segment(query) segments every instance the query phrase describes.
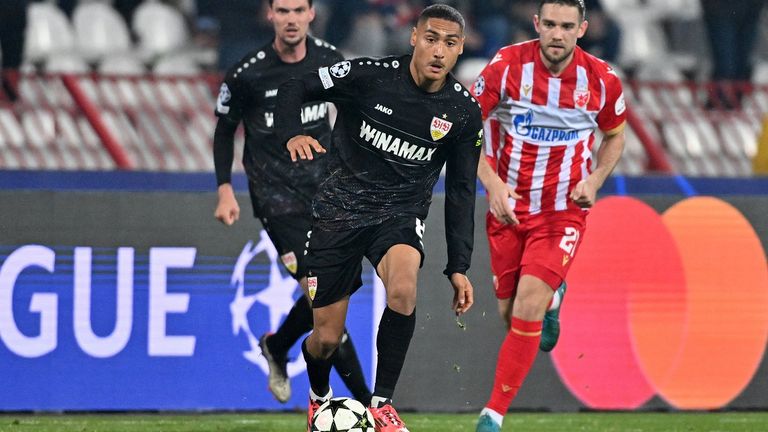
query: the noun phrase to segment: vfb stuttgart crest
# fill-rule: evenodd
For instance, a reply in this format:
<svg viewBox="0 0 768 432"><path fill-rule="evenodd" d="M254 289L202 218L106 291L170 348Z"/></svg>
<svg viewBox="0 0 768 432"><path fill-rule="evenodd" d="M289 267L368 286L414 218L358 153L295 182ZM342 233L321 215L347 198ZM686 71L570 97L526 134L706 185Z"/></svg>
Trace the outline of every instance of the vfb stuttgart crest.
<svg viewBox="0 0 768 432"><path fill-rule="evenodd" d="M433 141L437 141L447 135L450 130L452 126L452 122L447 121L441 119L437 117L433 117L430 127L430 133Z"/></svg>
<svg viewBox="0 0 768 432"><path fill-rule="evenodd" d="M284 277L280 270L280 263L277 251L264 229L260 234L260 241L254 245L251 240L245 245L239 256L232 274L230 283L232 287L236 289L234 298L230 304L230 310L232 317L232 330L234 335L242 334L246 336L249 350L243 352L243 356L249 361L257 365L265 375L269 372L268 364L261 351L259 344L259 338L262 334L254 334L249 319L249 313L254 306L260 311L268 311L268 316L259 315L258 320L268 320L270 332L276 330L283 318L291 309L294 303L295 292L300 289L298 283L290 276ZM266 282L249 283L247 295L245 286L246 272L249 265L260 254L266 254L269 262L268 278ZM292 377L301 373L307 368L303 358L300 354L295 360L288 363L287 368L288 375Z"/></svg>

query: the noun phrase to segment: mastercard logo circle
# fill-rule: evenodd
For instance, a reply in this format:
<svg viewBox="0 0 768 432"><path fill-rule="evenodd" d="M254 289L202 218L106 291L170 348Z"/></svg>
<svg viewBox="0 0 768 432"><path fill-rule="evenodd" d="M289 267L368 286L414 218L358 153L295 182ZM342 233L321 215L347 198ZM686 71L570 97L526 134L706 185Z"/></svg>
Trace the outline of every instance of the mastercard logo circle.
<svg viewBox="0 0 768 432"><path fill-rule="evenodd" d="M636 409L656 394L676 409L715 409L725 406L743 391L753 378L762 360L768 341L768 269L765 252L752 226L736 208L721 200L709 197L688 198L672 206L661 215L642 201L628 197L610 197L599 201L589 215L587 232L568 276L569 291L561 316L563 331L557 348L552 353L553 362L564 384L586 406L597 409Z"/></svg>

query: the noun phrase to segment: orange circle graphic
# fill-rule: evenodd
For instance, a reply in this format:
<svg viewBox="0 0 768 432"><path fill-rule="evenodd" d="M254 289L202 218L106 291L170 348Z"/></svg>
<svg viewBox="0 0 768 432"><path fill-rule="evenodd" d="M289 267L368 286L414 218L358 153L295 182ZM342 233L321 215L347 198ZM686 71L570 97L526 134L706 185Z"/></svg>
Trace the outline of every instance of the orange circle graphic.
<svg viewBox="0 0 768 432"><path fill-rule="evenodd" d="M552 358L562 380L572 393L591 409L635 409L657 394L672 406L681 409L708 409L722 407L735 398L750 382L762 359L768 339L768 268L760 241L748 221L732 206L716 198L688 198L673 206L661 217L647 204L630 197L609 197L598 202L589 216L587 232L568 277L569 290L561 316L564 331Z"/></svg>
<svg viewBox="0 0 768 432"><path fill-rule="evenodd" d="M709 197L696 197L679 202L665 212L662 217L676 241L678 250L683 261L687 283L687 326L685 339L674 362L669 364L668 378L663 381L655 381L658 393L674 407L684 409L711 409L723 407L741 393L751 380L761 362L768 340L768 274L763 248L752 226L736 208L721 200ZM645 350L640 357L645 358Z"/></svg>

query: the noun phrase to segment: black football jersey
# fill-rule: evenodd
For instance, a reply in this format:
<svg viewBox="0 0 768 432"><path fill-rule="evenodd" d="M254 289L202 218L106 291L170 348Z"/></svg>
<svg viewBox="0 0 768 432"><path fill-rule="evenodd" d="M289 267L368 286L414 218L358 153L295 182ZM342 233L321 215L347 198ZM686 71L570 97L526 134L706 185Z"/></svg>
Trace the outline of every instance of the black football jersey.
<svg viewBox="0 0 768 432"><path fill-rule="evenodd" d="M326 176L328 158L322 156L310 161L292 162L283 142L276 137L274 123L274 113L280 84L292 78L299 77L322 66L331 65L343 59L334 47L321 40L307 36L307 52L304 59L295 63L286 63L282 61L270 43L248 54L228 71L221 86L216 107L216 115L236 123L242 121L245 129L245 147L243 153L243 162L249 185L255 215L267 217L285 214L309 213L312 198L320 181ZM302 133L312 136L325 145L331 146L331 130L328 117L328 105L325 101L314 100L305 102L297 112L300 116ZM232 168L217 166L217 170Z"/></svg>
<svg viewBox="0 0 768 432"><path fill-rule="evenodd" d="M329 177L322 183L313 203L314 224L326 230L339 231L378 224L394 216L415 216L425 220L431 201L433 188L440 175L442 168L446 165L446 200L445 209L449 262L446 273L465 272L469 266L473 242L474 216L477 165L482 141L482 123L479 105L469 92L450 74L442 89L430 94L417 86L409 70L410 56L377 59L363 58L339 62L281 86L277 114L278 129L283 142L302 132L300 120L294 111L303 101L321 99L334 102L339 110L333 134L334 152L329 163Z"/></svg>

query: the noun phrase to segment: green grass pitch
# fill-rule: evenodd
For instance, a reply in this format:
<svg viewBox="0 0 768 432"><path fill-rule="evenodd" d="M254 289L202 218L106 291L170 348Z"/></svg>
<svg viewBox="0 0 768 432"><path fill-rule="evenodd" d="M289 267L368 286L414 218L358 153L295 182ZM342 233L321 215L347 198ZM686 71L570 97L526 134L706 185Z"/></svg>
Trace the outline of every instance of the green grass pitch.
<svg viewBox="0 0 768 432"><path fill-rule="evenodd" d="M74 414L62 415L0 414L0 432L255 432L300 432L305 430L305 414L242 413L238 414L106 414L96 415ZM513 413L506 417L503 430L519 432L656 432L720 432L727 431L750 432L768 432L768 412L730 412L726 413L570 413L566 414L534 413ZM412 432L473 432L476 414L443 414L403 413L402 417Z"/></svg>

